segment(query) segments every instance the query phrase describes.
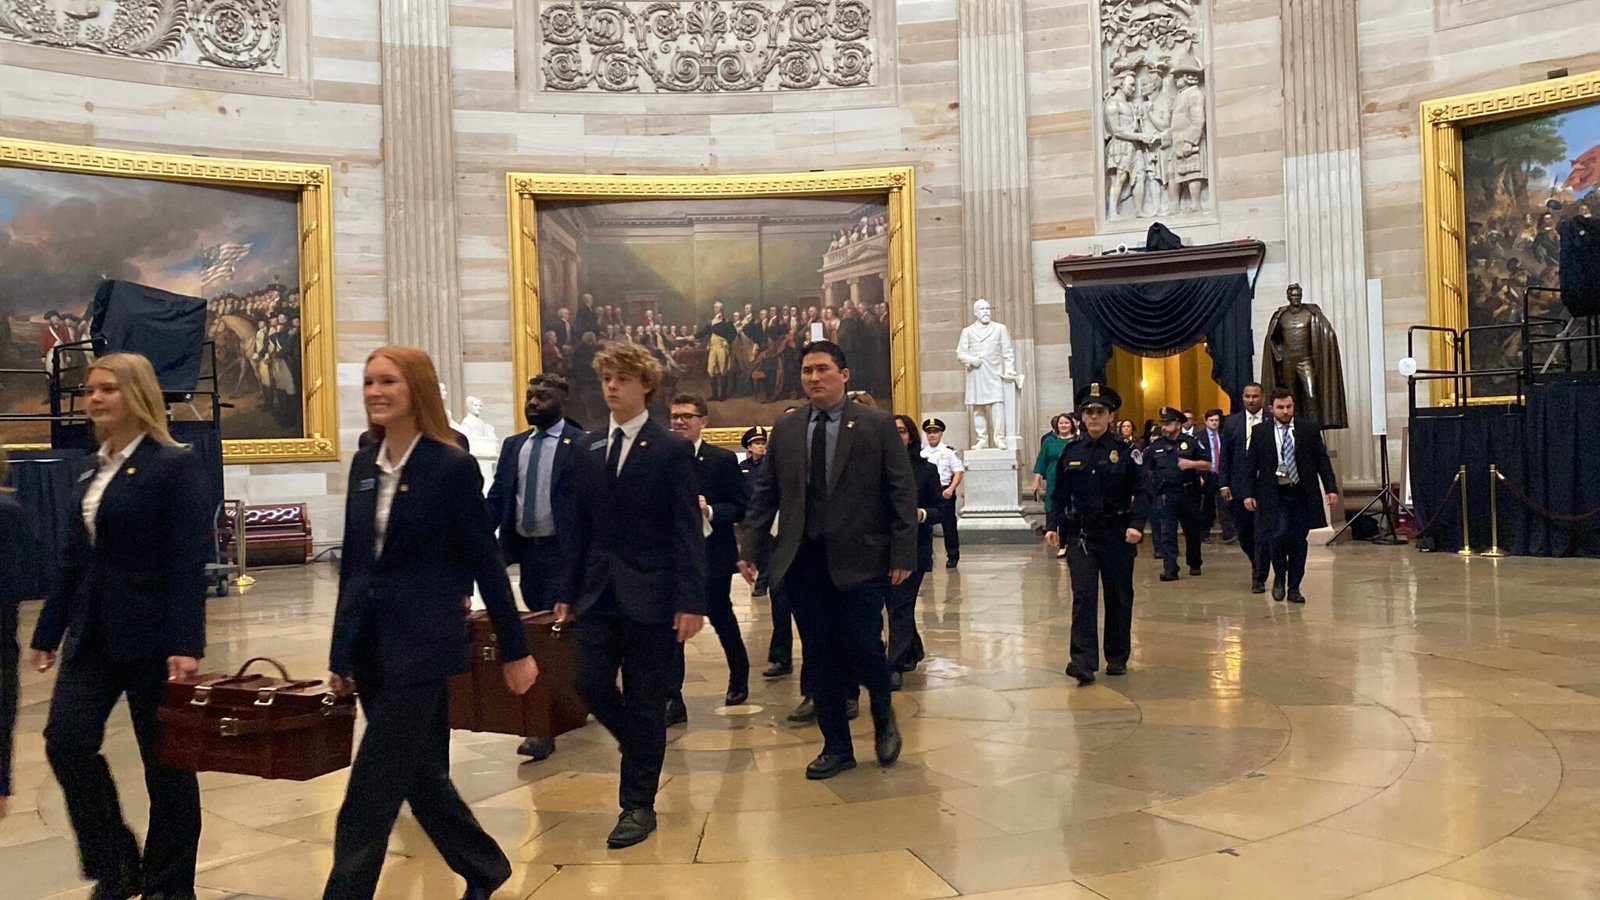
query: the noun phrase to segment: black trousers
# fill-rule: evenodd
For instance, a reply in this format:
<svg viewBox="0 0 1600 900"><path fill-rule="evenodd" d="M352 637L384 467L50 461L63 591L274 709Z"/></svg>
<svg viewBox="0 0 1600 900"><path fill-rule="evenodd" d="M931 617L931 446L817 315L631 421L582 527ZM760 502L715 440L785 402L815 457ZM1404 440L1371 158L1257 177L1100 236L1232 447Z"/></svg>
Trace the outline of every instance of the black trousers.
<svg viewBox="0 0 1600 900"><path fill-rule="evenodd" d="M556 586L560 584L566 563L566 558L556 537L535 538L523 538L519 537L514 545L515 561L520 567L520 586L525 606L529 611L536 612L553 609L555 604L565 599L555 595Z"/></svg>
<svg viewBox="0 0 1600 900"><path fill-rule="evenodd" d="M729 668L729 685L748 687L749 659L737 619L731 604L731 575L708 575L706 583L707 618L715 631ZM684 649L682 643L676 643L676 651L673 656L671 673L672 685L670 695L680 698L685 674Z"/></svg>
<svg viewBox="0 0 1600 900"><path fill-rule="evenodd" d="M1273 531L1268 540L1268 557L1279 578L1287 577L1288 591L1298 591L1303 578L1308 549L1309 515L1305 495L1301 486L1279 486L1277 515Z"/></svg>
<svg viewBox="0 0 1600 900"><path fill-rule="evenodd" d="M672 684L670 680L673 660L682 654L672 625L639 623L627 619L609 596L581 616L576 628L580 640L577 677L579 689L595 717L618 741L621 751L619 805L623 810L653 809L666 747L665 705ZM622 685L620 691L617 684L620 671Z"/></svg>
<svg viewBox="0 0 1600 900"><path fill-rule="evenodd" d="M324 893L325 900L365 899L373 897L385 856L388 840L403 801L410 805L413 815L451 869L473 886L494 888L511 876L510 863L495 841L481 827L449 779L448 684L442 680L399 686L369 684L358 676L361 705L368 722L351 768L346 795L337 817L333 865Z"/></svg>
<svg viewBox="0 0 1600 900"><path fill-rule="evenodd" d="M13 792L12 777L14 753L13 735L17 716L20 681L19 674L20 650L16 637L18 626L18 610L14 603L0 601L0 796L9 797Z"/></svg>
<svg viewBox="0 0 1600 900"><path fill-rule="evenodd" d="M887 653L890 670L902 672L912 671L925 655L923 643L917 630L915 609L917 599L925 574L919 566L901 585L890 585L887 604L889 639Z"/></svg>
<svg viewBox="0 0 1600 900"><path fill-rule="evenodd" d="M1107 662L1126 664L1131 652L1131 627L1133 596L1133 569L1137 546L1120 540L1120 533L1094 542L1069 542L1067 559L1073 596L1070 652L1072 661L1082 672L1093 673L1099 668L1101 642L1098 629L1100 591L1103 587L1105 602L1104 656Z"/></svg>
<svg viewBox="0 0 1600 900"><path fill-rule="evenodd" d="M958 515L957 510L958 492L953 492L949 498L943 499L941 515L941 525L944 547L947 559L959 559L960 553L960 541L958 529ZM943 488L948 489L948 484Z"/></svg>
<svg viewBox="0 0 1600 900"><path fill-rule="evenodd" d="M819 727L824 737L823 753L853 757L853 746L845 706L848 698L857 685L867 687L875 717L886 712L890 703L889 668L882 639L883 613L889 590L888 576L848 589L839 589L831 579L824 542L805 539L784 578L807 654L803 679L811 677Z"/></svg>
<svg viewBox="0 0 1600 900"><path fill-rule="evenodd" d="M197 850L201 831L200 797L196 775L161 763L158 711L165 692L167 673L166 658L117 663L101 661L86 652L63 660L55 686L45 730L46 756L65 797L68 814L78 841L81 872L88 880L114 883L126 872L142 869L146 893L193 893ZM142 860L136 838L126 825L108 763L101 752L107 720L119 698L126 695L150 798L149 828Z"/></svg>
<svg viewBox="0 0 1600 900"><path fill-rule="evenodd" d="M1186 563L1191 567L1200 567L1202 563L1202 539L1206 530L1203 511L1203 497L1197 489L1162 493L1155 498L1150 517L1157 556L1163 560L1164 570L1167 574L1176 574L1179 568L1177 534L1181 525L1184 538Z"/></svg>

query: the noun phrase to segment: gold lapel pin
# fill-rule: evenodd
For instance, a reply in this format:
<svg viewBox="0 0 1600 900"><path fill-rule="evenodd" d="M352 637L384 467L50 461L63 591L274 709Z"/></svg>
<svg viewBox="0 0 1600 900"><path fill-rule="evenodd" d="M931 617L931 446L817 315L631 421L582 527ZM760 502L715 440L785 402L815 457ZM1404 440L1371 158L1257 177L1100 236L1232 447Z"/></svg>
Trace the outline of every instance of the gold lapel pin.
<svg viewBox="0 0 1600 900"><path fill-rule="evenodd" d="M641 448L649 446L648 445L648 441L641 441L640 440L639 445Z"/></svg>
<svg viewBox="0 0 1600 900"><path fill-rule="evenodd" d="M571 437L566 437L562 439L562 444L567 445L571 443Z"/></svg>
<svg viewBox="0 0 1600 900"><path fill-rule="evenodd" d="M846 421L846 429L853 429L856 424L854 420Z"/></svg>
<svg viewBox="0 0 1600 900"><path fill-rule="evenodd" d="M409 484L402 484L398 487L400 492L408 492L409 488Z"/></svg>
<svg viewBox="0 0 1600 900"><path fill-rule="evenodd" d="M138 467L130 466L125 470L127 475L131 475L136 474Z"/></svg>

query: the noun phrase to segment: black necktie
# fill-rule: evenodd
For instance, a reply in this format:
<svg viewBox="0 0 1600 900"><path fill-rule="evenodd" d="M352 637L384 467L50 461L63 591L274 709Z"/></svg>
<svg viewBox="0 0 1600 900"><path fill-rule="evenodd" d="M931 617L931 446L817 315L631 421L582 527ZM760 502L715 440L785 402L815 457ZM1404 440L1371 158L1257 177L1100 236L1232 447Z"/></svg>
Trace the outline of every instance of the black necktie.
<svg viewBox="0 0 1600 900"><path fill-rule="evenodd" d="M822 533L825 505L828 489L828 475L826 454L827 436L826 426L830 420L828 413L819 411L814 421L811 445L805 511L805 533L808 538L816 538Z"/></svg>
<svg viewBox="0 0 1600 900"><path fill-rule="evenodd" d="M624 438L624 430L618 426L612 433L611 445L608 451L607 462L607 471L610 478L615 481L619 473L619 467L621 460L621 454Z"/></svg>

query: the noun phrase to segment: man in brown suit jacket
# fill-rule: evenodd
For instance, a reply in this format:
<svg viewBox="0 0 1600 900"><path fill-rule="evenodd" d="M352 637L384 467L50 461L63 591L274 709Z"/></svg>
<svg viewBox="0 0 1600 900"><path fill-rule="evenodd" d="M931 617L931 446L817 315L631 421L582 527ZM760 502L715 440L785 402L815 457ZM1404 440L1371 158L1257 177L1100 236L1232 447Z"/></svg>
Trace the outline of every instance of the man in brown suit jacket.
<svg viewBox="0 0 1600 900"><path fill-rule="evenodd" d="M753 583L758 559L768 559L771 579L791 596L795 617L807 650L807 668L815 666L816 710L825 743L821 755L806 768L808 779L826 779L856 766L846 712L847 695L856 683L868 688L875 727L875 752L881 766L893 765L902 746L890 700L890 677L881 636L883 610L890 585L906 580L916 563L915 485L908 458L889 414L849 400L845 393L850 374L843 350L829 341L816 341L802 349L801 381L810 405L780 420L772 429L768 450L741 527L741 572ZM776 516L779 530L770 554L762 556Z"/></svg>

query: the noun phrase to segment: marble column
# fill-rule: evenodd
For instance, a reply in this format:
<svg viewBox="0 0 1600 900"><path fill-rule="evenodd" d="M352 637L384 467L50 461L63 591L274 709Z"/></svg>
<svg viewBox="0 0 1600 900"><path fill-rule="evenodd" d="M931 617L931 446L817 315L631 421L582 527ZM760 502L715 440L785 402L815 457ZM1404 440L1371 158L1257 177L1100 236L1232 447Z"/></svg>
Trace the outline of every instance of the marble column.
<svg viewBox="0 0 1600 900"><path fill-rule="evenodd" d="M1014 341L1018 372L1034 374L1032 251L1030 229L1028 143L1024 49L1025 18L1022 0L958 0L958 80L960 108L963 219L963 287L969 301L982 297L990 301L996 320L1006 324ZM1022 470L1030 472L1039 434L1036 385L1029 377L1019 400L1018 428L1021 433ZM964 321L971 311L964 306L960 315Z"/></svg>
<svg viewBox="0 0 1600 900"><path fill-rule="evenodd" d="M423 348L431 354L452 397L464 398L463 345L457 261L454 134L449 49L449 4L434 0L380 0L383 151L383 176L389 341Z"/></svg>
<svg viewBox="0 0 1600 900"><path fill-rule="evenodd" d="M1376 486L1380 478L1376 442L1372 436L1365 247L1364 241L1359 69L1357 62L1357 12L1354 4L1337 0L1282 0L1286 232L1288 281L1302 284L1306 302L1318 304L1334 326L1341 346L1349 429L1325 432L1341 485Z"/></svg>

